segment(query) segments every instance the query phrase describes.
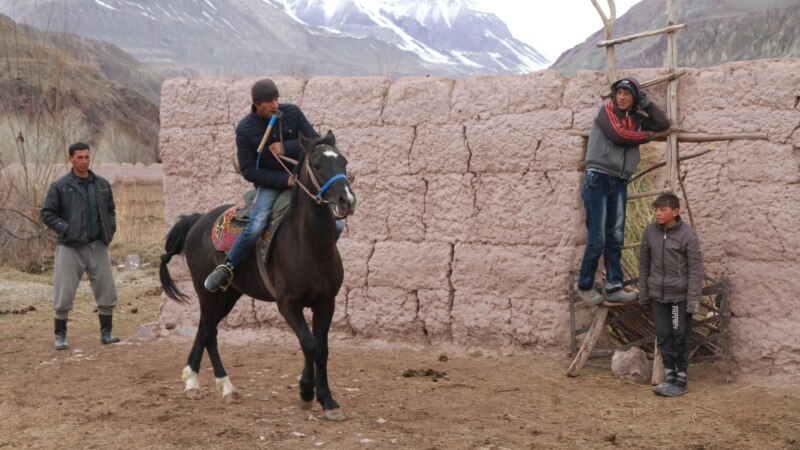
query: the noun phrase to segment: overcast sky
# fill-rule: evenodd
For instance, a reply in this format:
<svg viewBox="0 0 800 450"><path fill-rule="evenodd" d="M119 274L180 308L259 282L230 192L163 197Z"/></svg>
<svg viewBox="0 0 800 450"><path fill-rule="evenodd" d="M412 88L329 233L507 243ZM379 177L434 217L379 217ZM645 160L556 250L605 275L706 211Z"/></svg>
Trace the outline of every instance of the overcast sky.
<svg viewBox="0 0 800 450"><path fill-rule="evenodd" d="M506 23L514 37L532 46L553 62L564 51L582 42L590 35L603 27L602 20L590 0L471 0L483 9L492 12ZM640 0L615 0L617 19ZM608 13L608 1L598 0L598 4Z"/></svg>

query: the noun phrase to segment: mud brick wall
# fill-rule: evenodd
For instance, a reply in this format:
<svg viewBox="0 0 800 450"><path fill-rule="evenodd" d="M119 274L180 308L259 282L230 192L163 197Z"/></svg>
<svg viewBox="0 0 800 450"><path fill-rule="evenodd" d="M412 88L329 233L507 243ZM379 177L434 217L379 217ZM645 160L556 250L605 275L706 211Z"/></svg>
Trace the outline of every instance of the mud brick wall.
<svg viewBox="0 0 800 450"><path fill-rule="evenodd" d="M566 293L568 270L579 265L585 243L584 216L580 196L584 139L564 132L570 129L589 129L601 97L609 88L603 72L583 71L569 78L551 70L522 75L477 75L458 80L433 77L405 78L394 81L384 78L276 77L282 101L300 105L313 125L323 132L333 129L340 149L349 157L351 181L358 198L358 212L350 218L339 245L347 274L337 301L334 331L363 338L501 349L506 352L541 351L567 352L569 327ZM764 132L770 139L680 145L683 154L709 148L714 151L685 163L686 185L703 248L707 274L729 278L731 285L734 346L739 372L793 377L800 373L800 308L796 308L800 267L800 223L795 216L800 190L800 60L743 62L689 72L680 79L680 129L708 133ZM166 81L162 87L160 143L165 172L165 229L170 228L180 214L207 210L220 203L237 202L248 185L233 169L235 124L250 110L249 88L255 79L181 78ZM274 305L244 298L222 326L229 329L286 329ZM198 315L196 301L187 306L164 300L160 322L161 334L193 334ZM182 290L194 294L184 263L179 257L169 265ZM647 81L665 73L650 68L626 73ZM648 89L650 97L665 106L665 84ZM664 143L650 144L644 153L663 156Z"/></svg>

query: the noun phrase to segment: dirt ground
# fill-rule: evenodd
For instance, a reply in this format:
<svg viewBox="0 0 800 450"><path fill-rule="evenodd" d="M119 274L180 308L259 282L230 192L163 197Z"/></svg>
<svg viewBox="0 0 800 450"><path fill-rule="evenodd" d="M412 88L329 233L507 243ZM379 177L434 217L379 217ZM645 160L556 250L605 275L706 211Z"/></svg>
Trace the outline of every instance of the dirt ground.
<svg viewBox="0 0 800 450"><path fill-rule="evenodd" d="M185 399L180 377L191 343L183 337L141 342L131 339L140 324L157 320L160 298L155 267L116 273L120 299L115 316L115 333L125 340L121 344L101 346L89 285L82 285L69 326L69 351L53 351L50 275L27 275L0 267L0 448L117 448L158 449L181 448L234 449L246 448L401 449L654 448L736 449L800 448L800 387L741 380L725 385L720 369L706 364L690 368L690 393L675 399L656 397L647 386L621 381L606 370L587 368L575 379L566 378L567 358L525 355L505 356L438 348L400 346L340 338L332 342L329 371L333 393L348 418L343 422L326 422L317 403L311 411L300 410L297 379L302 363L300 350L294 340L266 338L246 343L231 337L222 337L220 347L229 375L244 397L239 404L225 404L214 390L213 375L206 357L199 377L203 394L198 400ZM424 374L427 369L446 374L441 378ZM402 376L409 369L421 372L419 376Z"/></svg>

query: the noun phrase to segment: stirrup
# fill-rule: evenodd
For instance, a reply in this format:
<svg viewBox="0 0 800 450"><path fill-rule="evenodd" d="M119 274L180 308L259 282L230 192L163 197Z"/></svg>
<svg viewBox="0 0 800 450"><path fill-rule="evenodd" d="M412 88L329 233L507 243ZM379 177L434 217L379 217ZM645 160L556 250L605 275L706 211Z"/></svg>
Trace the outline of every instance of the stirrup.
<svg viewBox="0 0 800 450"><path fill-rule="evenodd" d="M227 265L229 264L221 264L215 268L206 280L204 285L208 291L213 292L217 292L220 288L224 292L228 289L233 280L233 276L234 276L232 268ZM216 286L209 286L209 279L221 270L220 269L224 270L226 273L227 283L224 279L219 281Z"/></svg>

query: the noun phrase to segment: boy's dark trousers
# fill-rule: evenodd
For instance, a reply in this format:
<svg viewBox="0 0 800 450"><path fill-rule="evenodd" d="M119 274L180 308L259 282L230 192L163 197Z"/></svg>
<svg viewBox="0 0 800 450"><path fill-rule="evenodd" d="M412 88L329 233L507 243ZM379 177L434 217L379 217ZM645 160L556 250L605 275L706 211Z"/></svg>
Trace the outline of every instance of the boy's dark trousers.
<svg viewBox="0 0 800 450"><path fill-rule="evenodd" d="M676 303L663 303L652 301L652 305L658 345L661 352L665 369L669 369L687 373L689 361L688 346L692 328L692 314L686 313L687 301L683 301Z"/></svg>

